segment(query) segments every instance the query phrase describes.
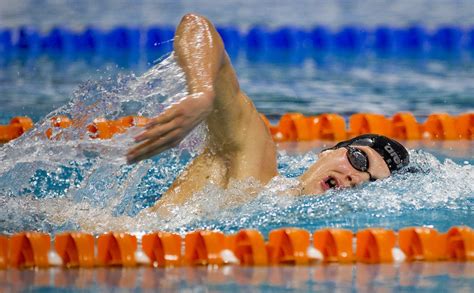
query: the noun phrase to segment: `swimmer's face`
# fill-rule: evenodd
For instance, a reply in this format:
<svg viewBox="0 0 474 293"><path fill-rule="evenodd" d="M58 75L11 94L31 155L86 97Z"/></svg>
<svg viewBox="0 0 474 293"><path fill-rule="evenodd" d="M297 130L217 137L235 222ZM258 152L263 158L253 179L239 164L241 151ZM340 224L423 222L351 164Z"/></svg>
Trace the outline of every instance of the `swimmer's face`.
<svg viewBox="0 0 474 293"><path fill-rule="evenodd" d="M348 149L344 148L332 149L324 151L319 155L319 160L308 169L300 178L302 185L302 195L321 194L328 190L333 188L338 189L354 187L370 180L370 175L374 179L382 179L390 176L390 170L381 156L374 150L367 146L350 146L366 153L369 161L369 167L368 172L363 172L356 169L351 165L347 156Z"/></svg>

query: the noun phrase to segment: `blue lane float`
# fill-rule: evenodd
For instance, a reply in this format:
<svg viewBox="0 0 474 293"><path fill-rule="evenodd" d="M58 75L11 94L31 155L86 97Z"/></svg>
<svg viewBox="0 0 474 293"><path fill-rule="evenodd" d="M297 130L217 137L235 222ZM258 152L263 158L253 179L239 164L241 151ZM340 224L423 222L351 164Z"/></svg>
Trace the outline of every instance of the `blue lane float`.
<svg viewBox="0 0 474 293"><path fill-rule="evenodd" d="M67 53L73 51L77 45L74 42L75 34L69 30L57 27L54 27L50 32L40 39L41 49L44 50L49 50L57 52L63 52Z"/></svg>
<svg viewBox="0 0 474 293"><path fill-rule="evenodd" d="M21 50L26 50L31 52L34 53L38 52L41 48L41 41L42 37L40 35L35 29L26 27L22 27L18 29L17 34L17 40L14 44L13 48L17 48Z"/></svg>
<svg viewBox="0 0 474 293"><path fill-rule="evenodd" d="M333 39L334 39L335 46L339 49L344 49L353 51L357 51L365 48L367 44L367 37L368 33L363 29L355 27L345 27L334 35Z"/></svg>
<svg viewBox="0 0 474 293"><path fill-rule="evenodd" d="M434 46L450 51L457 51L461 49L462 45L463 36L463 32L461 29L454 27L441 27L433 34L432 41Z"/></svg>
<svg viewBox="0 0 474 293"><path fill-rule="evenodd" d="M386 51L390 51L394 49L396 41L395 40L395 34L393 29L386 27L380 27L374 30L374 48L377 50Z"/></svg>
<svg viewBox="0 0 474 293"><path fill-rule="evenodd" d="M429 41L428 35L424 28L418 26L414 26L407 29L396 31L397 45L403 50L418 51L422 51L426 49Z"/></svg>
<svg viewBox="0 0 474 293"><path fill-rule="evenodd" d="M75 35L75 49L79 51L101 51L101 49L105 48L105 45L103 36L103 32L97 29L92 27L87 27L84 31L80 32Z"/></svg>
<svg viewBox="0 0 474 293"><path fill-rule="evenodd" d="M309 35L310 41L313 47L318 50L325 50L329 48L331 43L331 34L328 29L322 26L318 26L313 29L309 32Z"/></svg>
<svg viewBox="0 0 474 293"><path fill-rule="evenodd" d="M172 51L172 40L174 36L174 28L170 27L150 27L146 32L146 36L145 49L149 50L162 51Z"/></svg>
<svg viewBox="0 0 474 293"><path fill-rule="evenodd" d="M118 50L138 50L140 47L140 33L139 29L122 27L117 27L105 34L105 43L108 48Z"/></svg>
<svg viewBox="0 0 474 293"><path fill-rule="evenodd" d="M12 40L11 31L8 29L0 29L0 52L8 51L11 49L12 45Z"/></svg>
<svg viewBox="0 0 474 293"><path fill-rule="evenodd" d="M248 32L245 38L245 44L249 51L250 50L263 51L267 50L270 46L270 32L265 28L260 26L256 26L256 27L251 28Z"/></svg>
<svg viewBox="0 0 474 293"><path fill-rule="evenodd" d="M332 30L323 26L318 26L311 28L304 28L288 26L271 29L261 26L253 26L244 33L235 27L226 26L217 28L223 39L226 47L231 55L243 49L248 52L289 51L293 53L306 55L310 52L325 51L344 51L357 52L371 50L397 53L410 52L426 53L443 51L448 53L466 51L474 51L474 28L469 29L452 26L442 26L433 30L429 30L422 26L413 26L401 28L382 26L371 28L352 26L346 26L336 30ZM29 27L21 27L14 29L0 29L0 52L24 51L33 53L50 52L70 54L77 52L129 51L159 51L165 53L171 51L174 33L174 28L169 26L155 26L147 28L133 28L122 26L115 27L106 31L91 27L86 28L80 32L57 26L46 32L41 32L37 29Z"/></svg>

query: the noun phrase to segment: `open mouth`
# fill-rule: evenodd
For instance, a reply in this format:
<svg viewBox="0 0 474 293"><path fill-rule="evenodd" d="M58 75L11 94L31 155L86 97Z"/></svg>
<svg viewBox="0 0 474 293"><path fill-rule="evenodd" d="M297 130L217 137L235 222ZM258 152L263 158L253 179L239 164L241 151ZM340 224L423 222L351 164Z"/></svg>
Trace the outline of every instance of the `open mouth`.
<svg viewBox="0 0 474 293"><path fill-rule="evenodd" d="M326 184L331 188L335 188L337 187L337 183L336 179L330 176L326 181Z"/></svg>
<svg viewBox="0 0 474 293"><path fill-rule="evenodd" d="M327 178L322 181L322 185L325 190L333 189L334 188L338 188L339 186L338 182L336 178L331 176L328 176Z"/></svg>

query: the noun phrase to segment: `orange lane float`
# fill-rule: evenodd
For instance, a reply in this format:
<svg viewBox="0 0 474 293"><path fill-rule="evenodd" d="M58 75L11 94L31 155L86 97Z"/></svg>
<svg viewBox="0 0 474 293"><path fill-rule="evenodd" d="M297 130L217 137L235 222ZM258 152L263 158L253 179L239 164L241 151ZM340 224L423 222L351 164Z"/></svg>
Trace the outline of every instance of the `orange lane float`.
<svg viewBox="0 0 474 293"><path fill-rule="evenodd" d="M53 128L55 128L64 129L69 127L72 125L72 121L66 116L60 115L61 116L56 116L51 118L50 120L52 128L48 128L45 133L48 138L51 139L53 135ZM54 137L56 138L60 138L60 136L58 135Z"/></svg>
<svg viewBox="0 0 474 293"><path fill-rule="evenodd" d="M108 120L100 118L93 121L93 123L87 126L91 138L105 139L109 139L118 134L123 133L129 128L134 126L141 127L145 126L149 121L150 119L140 116L126 116L128 117L123 117L117 120Z"/></svg>
<svg viewBox="0 0 474 293"><path fill-rule="evenodd" d="M11 119L10 124L11 125L18 126L22 128L23 133L27 131L33 127L33 123L31 119L32 118L27 117L19 116Z"/></svg>
<svg viewBox="0 0 474 293"><path fill-rule="evenodd" d="M394 231L380 228L371 228L369 229L365 229L357 232L356 237L357 241L356 246L356 258L357 262L372 263L393 262L392 250L395 246L396 238Z"/></svg>
<svg viewBox="0 0 474 293"><path fill-rule="evenodd" d="M137 249L137 240L135 236L125 233L107 233L99 236L97 242L97 265L102 266L117 266L132 267L136 265L135 253Z"/></svg>
<svg viewBox="0 0 474 293"><path fill-rule="evenodd" d="M349 124L350 128L349 132L349 136L352 137L367 133L371 133L383 135L388 136L392 136L393 131L391 121L384 116L379 114L365 113L360 113L354 114L349 118Z"/></svg>
<svg viewBox="0 0 474 293"><path fill-rule="evenodd" d="M459 136L460 139L466 139L470 140L474 139L474 113L466 113L458 116L455 120L456 129L457 129Z"/></svg>
<svg viewBox="0 0 474 293"><path fill-rule="evenodd" d="M142 246L143 252L147 255L151 262L151 266L162 267L175 266L179 266L182 260L181 245L182 239L179 234L164 232L156 232L147 234L142 237Z"/></svg>
<svg viewBox="0 0 474 293"><path fill-rule="evenodd" d="M353 244L353 235L352 231L343 229L323 229L314 232L313 237L314 247L322 253L324 257L324 262L338 262L345 263L354 261Z"/></svg>
<svg viewBox="0 0 474 293"><path fill-rule="evenodd" d="M128 128L136 126L139 127L144 127L151 119L141 116L127 116L114 120L108 120L100 118L94 120L94 122L87 127L90 134L91 138L110 139L116 134L125 132ZM51 126L54 128L67 128L72 125L72 121L66 116L56 116L51 119ZM53 130L52 128L48 128L46 132L46 136L51 139L52 138Z"/></svg>
<svg viewBox="0 0 474 293"><path fill-rule="evenodd" d="M267 244L259 230L244 229L235 234L226 235L218 231L196 231L187 233L184 240L178 234L166 232L155 232L144 235L141 240L141 251L137 246L137 237L126 233L108 233L100 235L95 242L95 237L87 233L75 232L62 233L55 236L53 249L51 249L51 239L48 234L35 232L18 233L11 236L0 236L0 269L10 268L43 268L63 264L64 268L104 266L115 266L132 267L138 265L150 265L154 267L169 267L183 265L222 265L230 263L252 266L277 265L307 265L319 257L313 255L315 247L323 256L325 262L349 263L354 261L371 264L398 261L474 261L474 230L467 226L452 227L447 233L439 233L434 229L423 227L412 227L401 229L398 234L391 230L379 228L373 228L357 231L355 239L351 230L337 229L321 229L313 233L313 249L310 245L310 234L307 230L296 228L286 228L271 230Z"/></svg>
<svg viewBox="0 0 474 293"><path fill-rule="evenodd" d="M27 117L15 117L10 120L10 121L9 125L0 125L0 143L5 143L11 140L15 139L19 137L28 130L33 127L33 123L31 119Z"/></svg>
<svg viewBox="0 0 474 293"><path fill-rule="evenodd" d="M344 117L336 114L324 114L307 117L300 113L288 113L281 116L278 125L273 126L263 114L260 115L264 123L269 129L274 140L279 142L292 141L331 140L338 141L365 133L375 133L406 140L427 139L447 140L462 139L474 139L474 113L464 113L455 118L445 113L430 114L423 124L419 124L412 113L402 112L394 115L391 119L379 114L361 113L352 115L349 119L349 130L346 130L346 123ZM146 126L151 119L140 116L128 116L113 120L107 120L103 118L96 118L93 123L88 125L87 129L91 138L110 139L116 134L122 133L132 126L141 127ZM20 136L32 126L32 121L27 117L16 117L7 125L0 125L0 143L5 143ZM76 124L65 116L58 116L51 119L52 128L47 129L46 133L47 137L52 138L54 128L66 128Z"/></svg>
<svg viewBox="0 0 474 293"><path fill-rule="evenodd" d="M283 228L281 229L272 230L269 234L269 241L267 245L267 250L270 264L287 264L304 265L309 264L310 259L309 259L307 251L310 244L310 235L307 230L295 228Z"/></svg>
<svg viewBox="0 0 474 293"><path fill-rule="evenodd" d="M151 119L146 117L140 116L128 116L120 118L117 121L119 124L126 128L135 127L133 126L139 127L143 127L147 125L150 121Z"/></svg>
<svg viewBox="0 0 474 293"><path fill-rule="evenodd" d="M268 258L264 239L261 233L257 230L250 229L246 229L238 232L235 238L235 248L231 251L235 251L235 255L239 260L241 265L248 265L252 266L267 265L268 263Z"/></svg>
<svg viewBox="0 0 474 293"><path fill-rule="evenodd" d="M407 261L417 261L421 260L428 261L436 261L444 258L446 247L446 237L434 229L423 227L411 227L407 228L401 229L398 234L399 247L405 254Z"/></svg>
<svg viewBox="0 0 474 293"><path fill-rule="evenodd" d="M402 112L400 113L396 113L392 118L392 128L393 134L392 132L393 137L397 139L412 140L417 140L421 138L420 126L416 120L413 114L408 112Z"/></svg>
<svg viewBox="0 0 474 293"><path fill-rule="evenodd" d="M91 234L76 232L72 232L70 233L62 233L55 236L55 241L54 246L57 253L62 260L64 266L69 267L93 267L95 262L94 249L94 238Z"/></svg>
<svg viewBox="0 0 474 293"><path fill-rule="evenodd" d="M21 127L9 125L0 125L0 143L5 143L17 138L21 136L23 132L22 131Z"/></svg>
<svg viewBox="0 0 474 293"><path fill-rule="evenodd" d="M8 260L9 242L9 238L5 236L0 235L0 269L5 269L8 265Z"/></svg>
<svg viewBox="0 0 474 293"><path fill-rule="evenodd" d="M114 120L97 119L87 127L91 138L106 139L110 139L116 134L125 132L127 127L118 121Z"/></svg>
<svg viewBox="0 0 474 293"><path fill-rule="evenodd" d="M221 253L224 249L225 241L225 237L223 233L218 231L195 231L186 234L185 239L185 246L184 263L188 265L220 265L224 264L224 260L222 258Z"/></svg>
<svg viewBox="0 0 474 293"><path fill-rule="evenodd" d="M455 118L445 113L435 113L428 116L428 117L422 126L423 132L423 138L426 138L440 140L453 140L459 138L458 133L456 129Z"/></svg>
<svg viewBox="0 0 474 293"><path fill-rule="evenodd" d="M26 268L37 267L41 268L49 266L48 253L50 249L50 237L48 234L35 232L28 232L24 233L19 233L14 235L10 238L9 249L9 266L16 268Z"/></svg>
<svg viewBox="0 0 474 293"><path fill-rule="evenodd" d="M276 140L283 141L308 141L312 139L311 127L311 123L305 116L300 113L288 113L283 115L280 119L278 126L278 132L274 136Z"/></svg>
<svg viewBox="0 0 474 293"><path fill-rule="evenodd" d="M446 252L448 260L463 261L474 261L474 230L468 227L461 226L459 227L452 227L447 233L447 237Z"/></svg>
<svg viewBox="0 0 474 293"><path fill-rule="evenodd" d="M224 248L224 249L229 250L233 252L235 252L237 247L237 234L227 234L229 235L225 235Z"/></svg>
<svg viewBox="0 0 474 293"><path fill-rule="evenodd" d="M339 141L347 139L346 123L343 117L337 114L322 114L317 116L309 117L309 120L312 126L312 131L314 134L313 138L315 139L328 140Z"/></svg>

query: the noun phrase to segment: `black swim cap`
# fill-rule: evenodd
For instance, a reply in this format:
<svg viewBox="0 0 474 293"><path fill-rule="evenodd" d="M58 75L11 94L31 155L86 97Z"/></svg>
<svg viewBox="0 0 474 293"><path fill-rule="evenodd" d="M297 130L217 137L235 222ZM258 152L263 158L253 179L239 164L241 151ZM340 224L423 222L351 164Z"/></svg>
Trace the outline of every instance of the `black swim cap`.
<svg viewBox="0 0 474 293"><path fill-rule="evenodd" d="M407 149L403 145L396 141L387 137L381 135L371 134L364 134L345 141L340 142L330 149L335 149L352 145L365 146L369 146L382 156L389 169L391 173L409 164L409 155Z"/></svg>

